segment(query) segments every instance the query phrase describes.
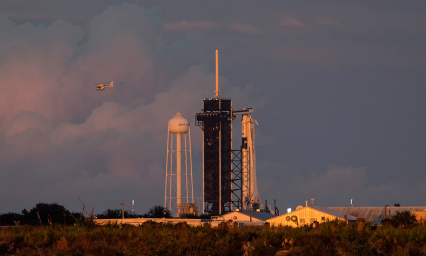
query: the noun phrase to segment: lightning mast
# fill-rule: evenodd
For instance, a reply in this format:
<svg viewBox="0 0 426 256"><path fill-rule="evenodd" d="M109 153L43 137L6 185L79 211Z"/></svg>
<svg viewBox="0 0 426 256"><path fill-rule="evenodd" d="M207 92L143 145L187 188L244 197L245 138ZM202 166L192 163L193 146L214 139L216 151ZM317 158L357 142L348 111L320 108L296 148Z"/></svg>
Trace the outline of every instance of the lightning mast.
<svg viewBox="0 0 426 256"><path fill-rule="evenodd" d="M216 89L214 93L214 97L203 99L203 107L202 112L196 114L196 125L200 127L203 131L203 212L213 214L222 214L226 212L232 211L232 184L233 180L232 169L232 103L231 99L227 99L221 98L219 88L218 53L216 49Z"/></svg>

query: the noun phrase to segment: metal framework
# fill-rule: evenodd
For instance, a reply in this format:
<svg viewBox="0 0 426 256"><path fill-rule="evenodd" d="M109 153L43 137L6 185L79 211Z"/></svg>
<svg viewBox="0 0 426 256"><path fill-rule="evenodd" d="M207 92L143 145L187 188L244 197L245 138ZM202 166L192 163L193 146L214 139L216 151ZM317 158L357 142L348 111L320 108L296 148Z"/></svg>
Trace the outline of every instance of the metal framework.
<svg viewBox="0 0 426 256"><path fill-rule="evenodd" d="M233 192L232 203L233 207L235 207L239 209L241 209L243 205L242 196L242 190L243 192L242 185L242 160L241 156L242 156L241 150L232 150L232 178L233 176L232 183L232 194Z"/></svg>
<svg viewBox="0 0 426 256"><path fill-rule="evenodd" d="M180 134L174 134L168 131L167 142L166 175L165 184L165 194L164 207L171 211L172 215L178 217L184 212L181 211L182 205L191 203L194 204L193 186L192 163L190 129L188 133ZM181 141L183 137L183 150L181 147Z"/></svg>
<svg viewBox="0 0 426 256"><path fill-rule="evenodd" d="M196 125L202 128L203 132L203 142L204 190L204 212L212 214L221 214L232 211L233 206L237 207L239 199L235 200L232 196L237 194L233 189L233 184L235 184L234 170L232 161L233 157L232 144L232 101L229 99L212 98L203 100L203 108L202 112L196 114ZM239 186L235 189L240 189Z"/></svg>
<svg viewBox="0 0 426 256"><path fill-rule="evenodd" d="M250 208L255 209L263 208L260 199L257 189L256 172L256 163L254 125L255 121L252 117L253 110L249 108L243 110L233 111L232 106L232 101L229 99L221 99L219 88L218 53L216 49L216 88L214 98L204 99L202 112L196 114L195 120L195 124L203 129L203 205L202 212L205 213L219 215L232 211L234 207L241 209L246 209ZM237 115L242 115L242 144L240 150L232 150L232 122Z"/></svg>

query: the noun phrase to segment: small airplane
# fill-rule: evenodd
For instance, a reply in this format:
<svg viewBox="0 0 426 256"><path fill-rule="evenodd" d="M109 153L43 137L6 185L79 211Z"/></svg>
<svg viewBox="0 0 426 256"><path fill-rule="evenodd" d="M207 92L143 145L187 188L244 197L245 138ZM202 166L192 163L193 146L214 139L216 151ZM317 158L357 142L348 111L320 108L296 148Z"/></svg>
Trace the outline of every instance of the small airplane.
<svg viewBox="0 0 426 256"><path fill-rule="evenodd" d="M101 91L105 89L107 87L113 87L113 81L111 81L110 85L106 85L106 83L95 84L93 85L98 85L96 88L96 90Z"/></svg>

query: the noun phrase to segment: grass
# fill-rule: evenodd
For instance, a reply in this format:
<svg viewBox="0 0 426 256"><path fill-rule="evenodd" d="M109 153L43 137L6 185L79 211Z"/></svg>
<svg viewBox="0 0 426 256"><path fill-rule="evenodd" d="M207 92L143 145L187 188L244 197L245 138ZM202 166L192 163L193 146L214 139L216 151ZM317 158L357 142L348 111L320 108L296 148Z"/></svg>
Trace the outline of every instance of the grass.
<svg viewBox="0 0 426 256"><path fill-rule="evenodd" d="M8 228L0 230L0 255L260 255L264 256L269 255L426 255L426 227L422 225L407 229L390 227L386 228L373 228L366 226L362 231L358 231L356 227L348 226L343 222L333 221L322 224L319 228L302 227L298 228L284 227L266 227L262 229L239 229L235 227L224 229L219 229L208 227L192 227L182 224L177 225L149 223L139 226L120 226L116 225L96 226L88 222L75 226L60 225L36 226L23 226L19 228Z"/></svg>

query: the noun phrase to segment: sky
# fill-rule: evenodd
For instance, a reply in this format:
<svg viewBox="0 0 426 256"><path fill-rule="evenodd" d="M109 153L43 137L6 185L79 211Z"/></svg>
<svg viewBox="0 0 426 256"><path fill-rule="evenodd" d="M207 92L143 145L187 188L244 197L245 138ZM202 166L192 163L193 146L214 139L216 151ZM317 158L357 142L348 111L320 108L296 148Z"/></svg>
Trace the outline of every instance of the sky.
<svg viewBox="0 0 426 256"><path fill-rule="evenodd" d="M167 122L179 111L191 122L194 187L194 197L202 197L202 130L194 124L195 114L202 110L202 99L213 97L215 88L214 50L219 49L220 89L222 97L232 99L234 109L253 108L256 125L257 178L260 197L271 205L276 198L278 210L294 209L313 198L319 206L349 206L352 198L355 206L383 206L398 203L402 206L423 206L426 189L426 104L425 97L426 65L426 1L275 1L261 4L257 1L103 1L3 0L0 6L0 213L30 209L40 202L61 204L71 211L81 211L80 198L88 209L95 207L94 213L120 208L119 203L124 200L126 209L130 209L130 201L135 199L135 211L142 214L155 205L163 205L166 161ZM101 92L94 90L97 83L114 81L114 86ZM235 139L241 134L241 124L238 117L233 125ZM233 148L238 150L240 140L234 139Z"/></svg>

